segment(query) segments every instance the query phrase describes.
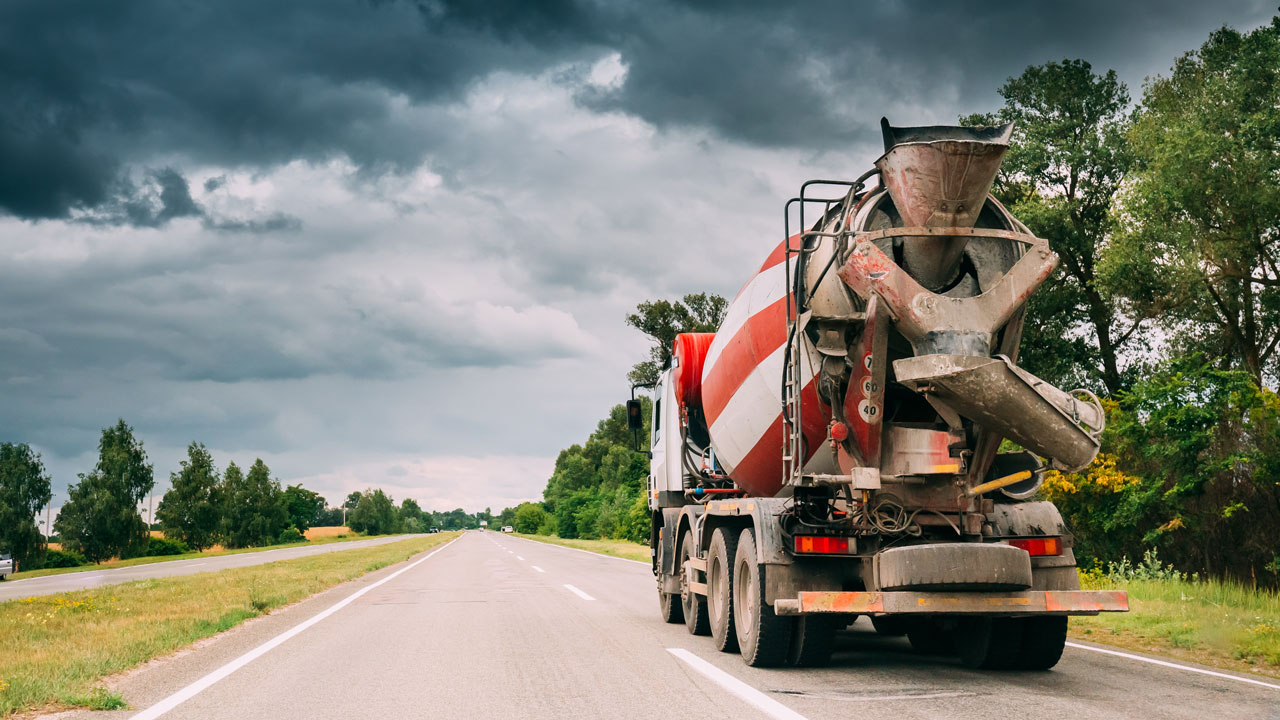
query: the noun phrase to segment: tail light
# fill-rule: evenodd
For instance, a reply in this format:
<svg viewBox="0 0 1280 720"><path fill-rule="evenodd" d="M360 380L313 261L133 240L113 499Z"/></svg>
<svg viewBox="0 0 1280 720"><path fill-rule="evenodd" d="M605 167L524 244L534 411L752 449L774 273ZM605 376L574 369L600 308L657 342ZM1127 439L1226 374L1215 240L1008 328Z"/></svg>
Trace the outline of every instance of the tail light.
<svg viewBox="0 0 1280 720"><path fill-rule="evenodd" d="M850 554L851 550L850 538L845 537L796 535L794 539L794 552L798 554Z"/></svg>
<svg viewBox="0 0 1280 720"><path fill-rule="evenodd" d="M1020 538L1007 540L1008 544L1025 550L1032 556L1056 556L1062 554L1062 540L1058 537L1039 537L1035 538Z"/></svg>

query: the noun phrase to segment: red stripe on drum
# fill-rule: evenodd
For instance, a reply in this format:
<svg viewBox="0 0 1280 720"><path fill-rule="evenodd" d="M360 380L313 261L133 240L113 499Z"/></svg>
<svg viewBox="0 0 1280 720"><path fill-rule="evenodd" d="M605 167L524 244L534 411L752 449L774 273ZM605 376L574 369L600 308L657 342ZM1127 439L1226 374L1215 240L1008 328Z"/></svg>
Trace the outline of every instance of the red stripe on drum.
<svg viewBox="0 0 1280 720"><path fill-rule="evenodd" d="M757 496L774 496L781 489L783 481L783 441L782 416L780 412L768 429L742 460L735 464L730 475L738 486ZM802 406L806 410L802 424L807 450L805 457L806 462L823 447L831 411L829 406L821 403L814 383L810 382L801 392Z"/></svg>
<svg viewBox="0 0 1280 720"><path fill-rule="evenodd" d="M743 326L726 344L713 365L705 375L703 385L703 408L709 424L715 421L733 396L756 368L786 341L786 300L785 296L749 318Z"/></svg>

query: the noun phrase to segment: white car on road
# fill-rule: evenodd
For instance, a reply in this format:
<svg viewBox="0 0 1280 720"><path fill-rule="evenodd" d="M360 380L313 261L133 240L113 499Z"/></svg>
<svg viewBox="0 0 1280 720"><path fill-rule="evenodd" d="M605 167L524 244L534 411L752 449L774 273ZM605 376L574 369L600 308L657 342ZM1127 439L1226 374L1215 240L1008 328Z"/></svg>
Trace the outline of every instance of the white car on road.
<svg viewBox="0 0 1280 720"><path fill-rule="evenodd" d="M6 577L14 572L14 562L9 553L0 553L0 580L4 580Z"/></svg>

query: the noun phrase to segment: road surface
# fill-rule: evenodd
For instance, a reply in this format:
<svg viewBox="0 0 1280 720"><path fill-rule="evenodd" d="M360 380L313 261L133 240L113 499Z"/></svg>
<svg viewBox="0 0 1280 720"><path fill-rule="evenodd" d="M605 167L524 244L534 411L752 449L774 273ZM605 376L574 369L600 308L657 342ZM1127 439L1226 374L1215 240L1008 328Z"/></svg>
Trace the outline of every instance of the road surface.
<svg viewBox="0 0 1280 720"><path fill-rule="evenodd" d="M868 632L865 618L844 634L832 667L813 670L747 668L738 656L715 652L709 638L689 636L683 626L659 621L653 580L647 565L487 532L470 532L430 554L369 575L227 633L196 648L112 682L132 708L124 711L70 713L73 718L201 719L432 718L768 718L809 719L1078 718L1280 718L1280 681L1267 688L1239 680L1243 676L1218 677L1069 646L1055 671L1034 673L979 672L961 668L955 661L913 655L902 638L885 639Z"/></svg>
<svg viewBox="0 0 1280 720"><path fill-rule="evenodd" d="M192 559L169 561L117 568L77 572L0 582L0 602L33 596L45 595L97 587L144 579L184 575L249 566L325 553L373 546L420 536L416 535L399 535L360 540L338 542Z"/></svg>

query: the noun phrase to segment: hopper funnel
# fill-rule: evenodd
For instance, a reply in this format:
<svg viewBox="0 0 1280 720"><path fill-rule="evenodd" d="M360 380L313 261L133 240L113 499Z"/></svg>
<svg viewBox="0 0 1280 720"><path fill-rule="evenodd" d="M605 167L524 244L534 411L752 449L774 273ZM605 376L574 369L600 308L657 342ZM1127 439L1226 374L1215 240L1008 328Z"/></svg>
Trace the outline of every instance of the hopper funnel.
<svg viewBox="0 0 1280 720"><path fill-rule="evenodd" d="M883 181L906 227L955 228L972 228L977 220L1009 144L1013 123L997 127L893 127L882 117L885 152L876 163ZM960 260L968 240L964 237L921 236L904 238L903 255L905 269L926 288L935 292L943 290L955 280L960 268Z"/></svg>

